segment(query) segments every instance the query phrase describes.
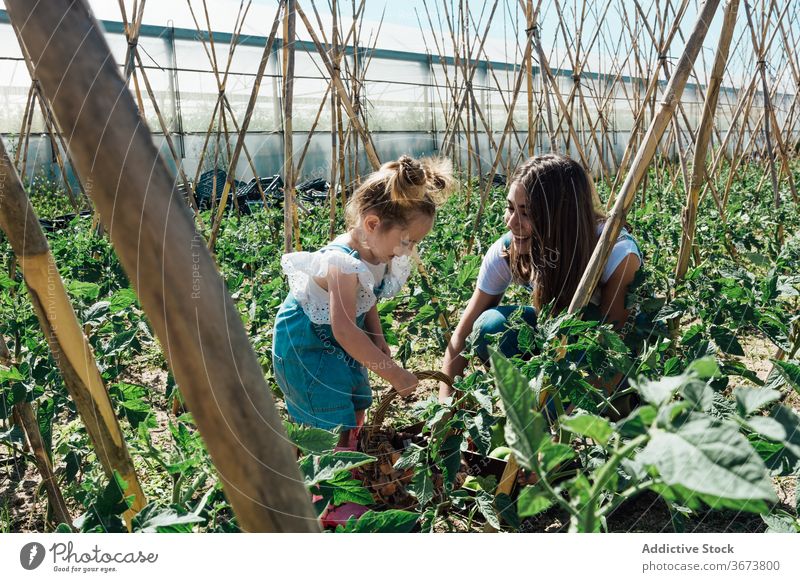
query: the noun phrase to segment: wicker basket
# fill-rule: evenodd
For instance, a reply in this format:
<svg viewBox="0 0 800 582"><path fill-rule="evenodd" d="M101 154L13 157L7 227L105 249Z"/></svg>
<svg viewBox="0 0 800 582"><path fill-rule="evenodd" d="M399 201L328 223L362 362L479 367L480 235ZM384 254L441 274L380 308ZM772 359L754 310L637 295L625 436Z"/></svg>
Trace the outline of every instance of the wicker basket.
<svg viewBox="0 0 800 582"><path fill-rule="evenodd" d="M408 509L416 506L416 499L408 493L406 486L413 477L413 469L400 471L393 468L405 448L412 442L425 442L418 432L410 429L404 431L382 426L391 403L399 395L395 390L391 390L381 399L372 416L370 423L366 424L361 434L359 446L362 451L378 458L375 462L363 467L361 473L363 484L370 490L376 503L395 509ZM452 387L453 381L446 375L437 371L420 371L413 373L420 381L433 380L444 382Z"/></svg>

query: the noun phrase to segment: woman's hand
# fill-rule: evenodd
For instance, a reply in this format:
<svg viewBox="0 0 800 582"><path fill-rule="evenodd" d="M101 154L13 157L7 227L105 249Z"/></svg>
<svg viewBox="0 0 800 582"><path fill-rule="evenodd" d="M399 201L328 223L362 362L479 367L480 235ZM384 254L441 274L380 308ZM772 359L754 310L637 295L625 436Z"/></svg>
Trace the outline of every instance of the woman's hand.
<svg viewBox="0 0 800 582"><path fill-rule="evenodd" d="M472 331L476 320L483 312L499 305L503 295L490 295L476 288L447 346L441 371L453 379L457 376L462 376L467 364L467 360L461 354L465 346L466 340ZM443 403L452 395L452 389L445 383L440 383L439 392L439 401Z"/></svg>

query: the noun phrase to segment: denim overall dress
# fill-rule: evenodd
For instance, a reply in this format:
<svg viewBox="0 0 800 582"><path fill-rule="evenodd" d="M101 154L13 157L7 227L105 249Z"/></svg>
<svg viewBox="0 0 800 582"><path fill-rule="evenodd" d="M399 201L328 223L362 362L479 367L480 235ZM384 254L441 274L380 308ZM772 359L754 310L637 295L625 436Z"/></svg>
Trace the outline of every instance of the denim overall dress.
<svg viewBox="0 0 800 582"><path fill-rule="evenodd" d="M313 322L294 293L290 292L281 306L275 320L273 348L273 364L276 380L285 398L288 412L295 422L329 430L337 428L347 429L356 427L355 411L368 409L372 402L372 393L366 368L350 356L335 339L330 324ZM334 241L315 253L343 253L360 261L357 251L344 244ZM380 296L387 279L385 278L373 287L372 291L376 297ZM356 325L364 330L366 312L356 316ZM341 257L323 257L332 261Z"/></svg>

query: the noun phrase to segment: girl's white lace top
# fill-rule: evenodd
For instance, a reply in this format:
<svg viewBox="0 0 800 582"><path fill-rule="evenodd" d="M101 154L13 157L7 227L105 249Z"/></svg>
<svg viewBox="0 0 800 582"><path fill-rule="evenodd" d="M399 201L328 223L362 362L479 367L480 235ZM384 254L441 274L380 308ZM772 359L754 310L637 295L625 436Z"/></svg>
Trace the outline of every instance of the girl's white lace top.
<svg viewBox="0 0 800 582"><path fill-rule="evenodd" d="M410 274L411 266L408 255L393 258L390 264L373 265L335 248L322 252L295 252L283 255L281 261L282 268L287 276L290 290L311 321L316 324L330 324L329 294L314 281L314 277L325 278L331 265L336 266L343 274L357 274L358 282L356 305L356 316L365 313L375 305L378 298L387 298L395 296L405 284Z"/></svg>

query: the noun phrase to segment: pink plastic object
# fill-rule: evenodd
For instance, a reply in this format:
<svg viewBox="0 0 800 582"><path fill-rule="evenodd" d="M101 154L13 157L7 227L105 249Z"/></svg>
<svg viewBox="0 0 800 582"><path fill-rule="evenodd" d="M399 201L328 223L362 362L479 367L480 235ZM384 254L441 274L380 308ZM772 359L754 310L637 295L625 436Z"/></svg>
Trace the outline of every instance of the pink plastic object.
<svg viewBox="0 0 800 582"><path fill-rule="evenodd" d="M352 517L358 519L369 510L368 507L358 504L349 502L335 507L330 506L324 511L320 517L321 522L323 527L330 528L334 528L339 525L346 525L347 521Z"/></svg>

